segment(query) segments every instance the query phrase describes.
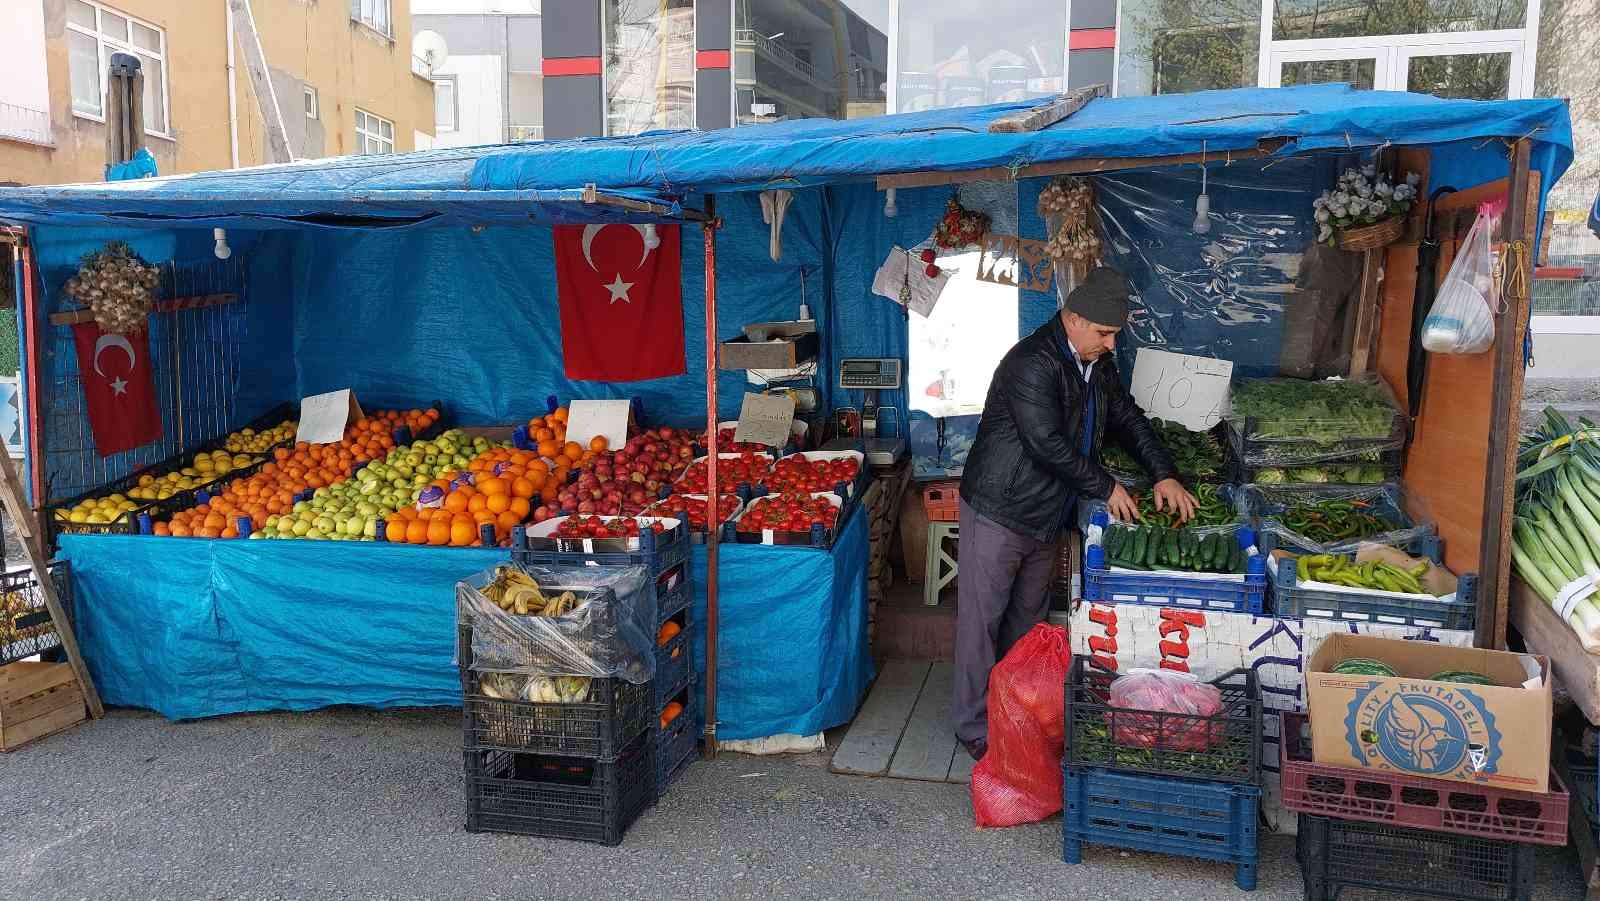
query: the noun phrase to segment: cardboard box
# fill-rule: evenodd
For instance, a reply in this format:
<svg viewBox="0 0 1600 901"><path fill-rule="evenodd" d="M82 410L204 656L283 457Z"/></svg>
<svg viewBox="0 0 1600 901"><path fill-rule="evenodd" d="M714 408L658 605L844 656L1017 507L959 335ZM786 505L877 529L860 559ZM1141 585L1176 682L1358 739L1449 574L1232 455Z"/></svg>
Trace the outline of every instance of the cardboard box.
<svg viewBox="0 0 1600 901"><path fill-rule="evenodd" d="M1360 767L1537 792L1548 792L1552 706L1551 669L1546 657L1473 648L1449 647L1427 641L1406 641L1343 633L1330 635L1312 657L1305 676L1315 762L1333 765ZM1335 674L1329 671L1342 660L1361 657L1382 661L1400 675L1394 677ZM1449 669L1480 673L1496 682L1489 686L1433 681L1426 677Z"/></svg>

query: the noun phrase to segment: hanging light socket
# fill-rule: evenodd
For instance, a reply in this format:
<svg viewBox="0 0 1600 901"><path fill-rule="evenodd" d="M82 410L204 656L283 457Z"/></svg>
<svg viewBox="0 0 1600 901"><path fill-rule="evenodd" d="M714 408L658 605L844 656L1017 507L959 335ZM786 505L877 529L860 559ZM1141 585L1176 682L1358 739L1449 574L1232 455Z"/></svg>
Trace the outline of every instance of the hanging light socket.
<svg viewBox="0 0 1600 901"><path fill-rule="evenodd" d="M1196 202L1196 214L1192 230L1197 234L1205 235L1210 231L1211 225L1209 219L1210 207L1209 196L1205 194L1200 194Z"/></svg>
<svg viewBox="0 0 1600 901"><path fill-rule="evenodd" d="M219 260L226 260L231 257L232 251L227 241L227 234L225 229L221 228L213 228L214 246L214 256Z"/></svg>
<svg viewBox="0 0 1600 901"><path fill-rule="evenodd" d="M655 224L646 224L643 239L646 250L654 250L658 248L661 242Z"/></svg>
<svg viewBox="0 0 1600 901"><path fill-rule="evenodd" d="M891 219L896 218L898 214L896 188L890 188L885 189L886 198L884 208L884 216Z"/></svg>

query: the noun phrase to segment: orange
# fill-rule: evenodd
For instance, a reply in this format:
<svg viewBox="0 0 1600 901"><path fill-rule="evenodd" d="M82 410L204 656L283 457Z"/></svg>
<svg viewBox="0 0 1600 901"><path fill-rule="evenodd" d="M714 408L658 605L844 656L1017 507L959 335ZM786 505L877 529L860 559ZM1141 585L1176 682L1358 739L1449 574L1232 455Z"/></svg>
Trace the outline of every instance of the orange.
<svg viewBox="0 0 1600 901"><path fill-rule="evenodd" d="M407 524L405 520L398 517L392 517L386 522L385 533L386 540L393 543L404 543L406 539Z"/></svg>
<svg viewBox="0 0 1600 901"><path fill-rule="evenodd" d="M509 495L511 491L511 483L506 479L499 477L491 477L480 481L477 487L483 494L492 496L497 495Z"/></svg>
<svg viewBox="0 0 1600 901"><path fill-rule="evenodd" d="M512 511L508 510L499 514L496 520L497 531L503 531L508 534L510 529L520 524L522 518Z"/></svg>
<svg viewBox="0 0 1600 901"><path fill-rule="evenodd" d="M518 496L512 498L510 502L509 511L517 515L519 521L526 518L531 513L531 504L529 498Z"/></svg>
<svg viewBox="0 0 1600 901"><path fill-rule="evenodd" d="M170 535L177 537L190 537L192 534L191 530L187 524L180 523L175 520L170 527Z"/></svg>
<svg viewBox="0 0 1600 901"><path fill-rule="evenodd" d="M469 546L478 538L474 524L470 521L457 520L451 523L449 534L449 543L453 546Z"/></svg>
<svg viewBox="0 0 1600 901"><path fill-rule="evenodd" d="M675 700L667 704L660 715L659 722L660 728L665 729L683 712L683 705Z"/></svg>
<svg viewBox="0 0 1600 901"><path fill-rule="evenodd" d="M420 519L414 519L407 523L405 535L405 541L410 544L427 544L430 524Z"/></svg>
<svg viewBox="0 0 1600 901"><path fill-rule="evenodd" d="M607 450L608 446L607 439L602 435L596 435L590 440L589 449L597 453Z"/></svg>
<svg viewBox="0 0 1600 901"><path fill-rule="evenodd" d="M222 530L208 527L205 527L198 530L197 535L204 538L220 538L222 534Z"/></svg>
<svg viewBox="0 0 1600 901"><path fill-rule="evenodd" d="M500 514L507 511L510 507L511 501L511 496L504 494L492 494L487 497L485 506L485 510L496 514Z"/></svg>
<svg viewBox="0 0 1600 901"><path fill-rule="evenodd" d="M468 495L460 491L456 491L446 496L444 500L444 508L452 512L465 512L468 508L470 499Z"/></svg>
<svg viewBox="0 0 1600 901"><path fill-rule="evenodd" d="M566 407L559 407L549 415L549 418L554 420L555 422L564 423L568 421L568 411Z"/></svg>
<svg viewBox="0 0 1600 901"><path fill-rule="evenodd" d="M213 512L206 515L203 522L203 526L208 529L215 529L219 531L228 526L227 519L222 513Z"/></svg>
<svg viewBox="0 0 1600 901"><path fill-rule="evenodd" d="M479 512L486 509L487 495L479 494L475 494L468 500L467 511L473 513Z"/></svg>
<svg viewBox="0 0 1600 901"><path fill-rule="evenodd" d="M658 646L664 646L681 633L681 628L677 622L670 620L662 625L658 632Z"/></svg>
<svg viewBox="0 0 1600 901"><path fill-rule="evenodd" d="M231 526L221 531L218 537L225 539L231 539L238 538L240 534L236 528Z"/></svg>
<svg viewBox="0 0 1600 901"><path fill-rule="evenodd" d="M472 514L475 525L481 525L487 523L492 524L496 522L496 514L483 510L473 512Z"/></svg>
<svg viewBox="0 0 1600 901"><path fill-rule="evenodd" d="M153 527L153 534L160 536L168 536L172 534L171 527L166 523L156 523Z"/></svg>
<svg viewBox="0 0 1600 901"><path fill-rule="evenodd" d="M554 440L555 434L553 429L541 427L535 431L532 437L536 442L545 442Z"/></svg>
<svg viewBox="0 0 1600 901"><path fill-rule="evenodd" d="M447 519L436 518L427 524L426 543L430 545L439 546L447 545L450 541L451 535L451 525Z"/></svg>
<svg viewBox="0 0 1600 901"><path fill-rule="evenodd" d="M552 459L556 458L562 451L551 436L551 438L540 440L537 449L541 457Z"/></svg>
<svg viewBox="0 0 1600 901"><path fill-rule="evenodd" d="M537 489L534 483L529 479L524 477L514 479L511 485L511 493L514 497L522 499L531 498Z"/></svg>

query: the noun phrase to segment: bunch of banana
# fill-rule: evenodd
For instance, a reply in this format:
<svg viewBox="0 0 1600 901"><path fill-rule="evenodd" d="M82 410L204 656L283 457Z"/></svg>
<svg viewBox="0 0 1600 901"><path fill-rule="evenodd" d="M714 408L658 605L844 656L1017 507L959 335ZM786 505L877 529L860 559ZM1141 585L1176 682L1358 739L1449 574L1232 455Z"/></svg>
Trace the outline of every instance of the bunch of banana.
<svg viewBox="0 0 1600 901"><path fill-rule="evenodd" d="M582 703L588 700L590 681L588 677L570 676L538 676L529 680L524 692L524 700L539 703Z"/></svg>
<svg viewBox="0 0 1600 901"><path fill-rule="evenodd" d="M519 615L529 615L549 617L560 617L577 608L580 602L574 592L566 591L555 597L546 597L533 579L521 570L509 565L501 565L496 568L495 578L484 590L484 595L504 610Z"/></svg>

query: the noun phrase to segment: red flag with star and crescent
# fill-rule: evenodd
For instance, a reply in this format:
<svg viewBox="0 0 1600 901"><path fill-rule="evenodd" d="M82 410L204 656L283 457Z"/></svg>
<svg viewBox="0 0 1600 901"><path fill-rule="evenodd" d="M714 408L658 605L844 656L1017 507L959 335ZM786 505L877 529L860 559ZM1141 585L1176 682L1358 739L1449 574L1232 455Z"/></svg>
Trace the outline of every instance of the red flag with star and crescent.
<svg viewBox="0 0 1600 901"><path fill-rule="evenodd" d="M553 229L565 374L569 379L629 382L684 374L686 370L682 304L680 227L674 226L609 225L558 226Z"/></svg>
<svg viewBox="0 0 1600 901"><path fill-rule="evenodd" d="M154 389L147 331L124 335L103 332L97 324L91 321L73 325L80 376L96 451L104 458L160 439L164 431Z"/></svg>

